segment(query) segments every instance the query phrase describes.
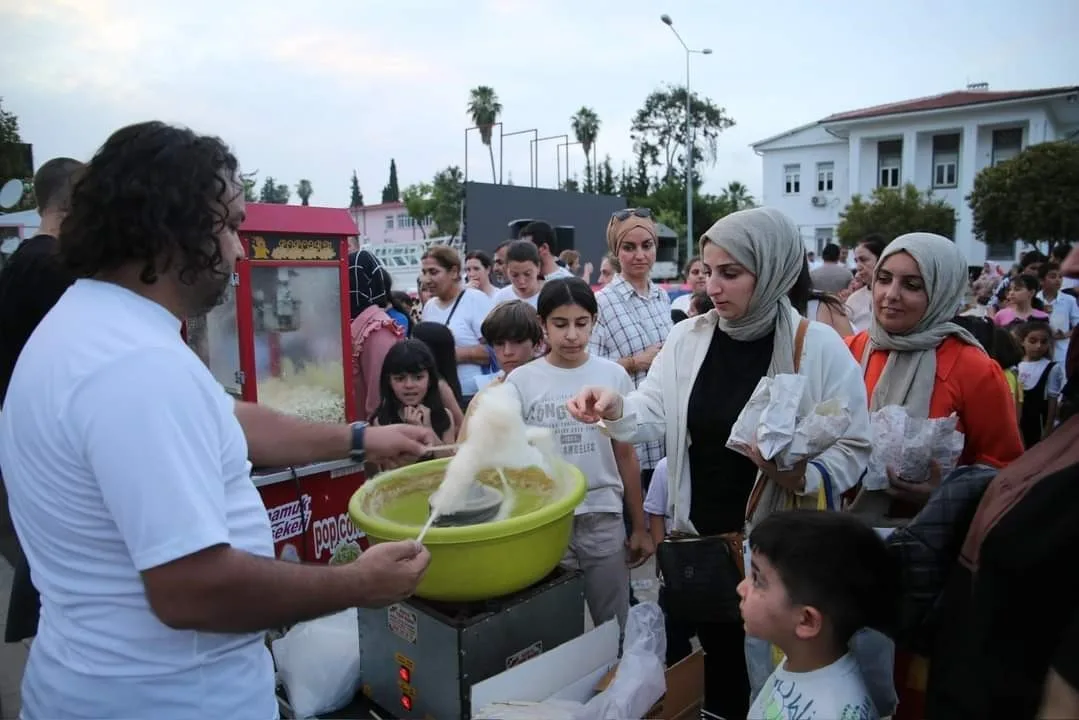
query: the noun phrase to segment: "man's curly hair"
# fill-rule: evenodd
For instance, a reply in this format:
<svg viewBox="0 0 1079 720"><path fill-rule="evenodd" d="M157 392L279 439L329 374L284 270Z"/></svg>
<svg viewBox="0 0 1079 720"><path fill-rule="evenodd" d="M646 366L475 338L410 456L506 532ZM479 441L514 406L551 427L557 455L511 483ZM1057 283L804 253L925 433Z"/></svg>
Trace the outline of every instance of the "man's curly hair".
<svg viewBox="0 0 1079 720"><path fill-rule="evenodd" d="M151 285L177 262L181 281L190 285L207 273L219 273L223 258L214 235L229 223L228 205L235 188L227 181L238 173L238 162L222 139L198 135L188 129L154 121L132 125L116 131L97 152L74 187L69 213L63 221L60 234L60 253L66 266L77 277L91 277L115 270L131 263L141 263L140 281Z"/></svg>

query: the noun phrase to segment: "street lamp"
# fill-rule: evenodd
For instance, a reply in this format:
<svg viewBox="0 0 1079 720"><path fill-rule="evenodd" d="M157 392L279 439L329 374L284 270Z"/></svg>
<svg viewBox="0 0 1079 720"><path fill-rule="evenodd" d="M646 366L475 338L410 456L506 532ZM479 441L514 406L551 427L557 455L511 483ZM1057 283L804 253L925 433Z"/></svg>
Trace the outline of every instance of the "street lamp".
<svg viewBox="0 0 1079 720"><path fill-rule="evenodd" d="M542 142L557 139L565 140L566 143L570 143L568 134L562 134L543 137L529 141L535 151L536 156L538 160L538 145ZM559 144L556 148L556 166L557 180L556 189L560 189L562 184L561 173L561 153L559 151L563 144ZM539 185L538 180L539 169L537 161L536 173L537 177L537 186ZM567 162L567 175L568 173L568 147L566 152Z"/></svg>
<svg viewBox="0 0 1079 720"><path fill-rule="evenodd" d="M710 55L713 51L709 48L698 50L690 49L683 40L673 25L673 21L669 15L663 13L660 20L670 28L686 52L686 141L687 145L686 158L686 204L687 226L687 251L691 251L693 244L693 168L694 140L692 128L690 80L690 54Z"/></svg>

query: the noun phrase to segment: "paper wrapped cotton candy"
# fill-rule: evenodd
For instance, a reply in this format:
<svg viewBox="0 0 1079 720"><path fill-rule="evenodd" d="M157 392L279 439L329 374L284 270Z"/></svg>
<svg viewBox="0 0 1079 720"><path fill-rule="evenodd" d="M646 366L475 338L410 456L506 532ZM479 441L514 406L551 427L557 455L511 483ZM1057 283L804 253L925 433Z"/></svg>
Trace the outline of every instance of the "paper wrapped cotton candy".
<svg viewBox="0 0 1079 720"><path fill-rule="evenodd" d="M782 470L789 469L802 460L814 458L833 445L846 434L851 422L851 413L844 399L832 399L817 404L809 414L800 420L789 447L780 456L780 460L776 465Z"/></svg>
<svg viewBox="0 0 1079 720"><path fill-rule="evenodd" d="M766 376L761 378L746 404L733 425L731 432L726 444L727 447L748 457L751 449L757 444L757 431L760 424L761 415L770 402L770 390L772 382L772 378Z"/></svg>
<svg viewBox="0 0 1079 720"><path fill-rule="evenodd" d="M872 414L871 419L873 446L867 471L863 484L866 490L882 490L889 486L887 472L889 468L907 482L923 482L928 478L930 461L935 460L939 465L942 478L954 469L964 446L965 436L957 430L958 416L934 419L911 418L902 406L888 406Z"/></svg>
<svg viewBox="0 0 1079 720"><path fill-rule="evenodd" d="M799 407L805 390L806 380L804 376L793 374L778 374L772 378L769 401L760 416L756 437L758 450L765 460L774 460L789 447L794 438L798 423Z"/></svg>

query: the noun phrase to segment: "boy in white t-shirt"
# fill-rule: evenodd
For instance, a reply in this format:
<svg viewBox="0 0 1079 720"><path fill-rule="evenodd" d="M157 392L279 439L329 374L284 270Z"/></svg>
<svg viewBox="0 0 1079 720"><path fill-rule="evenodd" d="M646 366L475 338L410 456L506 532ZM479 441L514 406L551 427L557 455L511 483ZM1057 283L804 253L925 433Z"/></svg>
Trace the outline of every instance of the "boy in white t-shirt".
<svg viewBox="0 0 1079 720"><path fill-rule="evenodd" d="M849 514L800 510L778 512L760 521L749 536L751 573L738 587L746 634L769 641L786 655L753 702L748 720L872 720L880 717L848 645L855 632L868 626L886 629L896 623L900 593L898 565L874 530Z"/></svg>

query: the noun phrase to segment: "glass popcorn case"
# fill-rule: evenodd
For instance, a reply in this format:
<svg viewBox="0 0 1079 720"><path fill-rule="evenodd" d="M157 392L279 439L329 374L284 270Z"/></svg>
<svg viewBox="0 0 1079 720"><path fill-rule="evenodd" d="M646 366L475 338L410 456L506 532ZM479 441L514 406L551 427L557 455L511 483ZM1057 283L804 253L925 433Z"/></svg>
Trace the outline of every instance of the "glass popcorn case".
<svg viewBox="0 0 1079 720"><path fill-rule="evenodd" d="M238 397L313 421L350 422L357 419L353 400L346 239L333 237L296 237L259 234L241 237L246 256L238 263L225 302L203 317L187 321L186 340L224 387Z"/></svg>

